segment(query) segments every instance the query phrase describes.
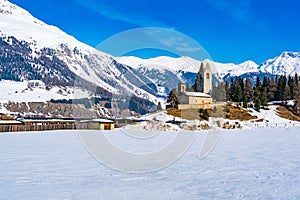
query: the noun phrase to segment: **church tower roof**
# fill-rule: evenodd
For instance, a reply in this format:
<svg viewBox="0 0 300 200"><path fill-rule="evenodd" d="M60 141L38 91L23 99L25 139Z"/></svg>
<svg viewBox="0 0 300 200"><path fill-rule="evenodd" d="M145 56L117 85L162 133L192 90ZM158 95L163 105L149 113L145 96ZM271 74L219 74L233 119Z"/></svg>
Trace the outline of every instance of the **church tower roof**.
<svg viewBox="0 0 300 200"><path fill-rule="evenodd" d="M207 71L211 71L211 68L209 63L207 63L206 66L205 70Z"/></svg>

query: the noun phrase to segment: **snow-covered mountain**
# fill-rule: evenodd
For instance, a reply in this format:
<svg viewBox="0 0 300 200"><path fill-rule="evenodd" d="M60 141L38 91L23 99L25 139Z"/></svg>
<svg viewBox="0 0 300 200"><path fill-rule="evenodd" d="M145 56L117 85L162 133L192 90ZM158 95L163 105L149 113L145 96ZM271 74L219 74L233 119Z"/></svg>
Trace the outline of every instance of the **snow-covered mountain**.
<svg viewBox="0 0 300 200"><path fill-rule="evenodd" d="M272 59L270 59L266 61L261 65L260 65L258 69L262 72L263 72L280 75L294 75L296 72L299 76L300 72L300 52L283 52L282 54Z"/></svg>
<svg viewBox="0 0 300 200"><path fill-rule="evenodd" d="M179 83L177 82L182 81L189 83L191 86L195 80L196 74L199 70L202 61L196 60L192 58L188 57L173 58L165 56L147 59L143 59L131 56L128 57L120 57L116 58L118 62L126 65L131 66L141 73L150 78L154 82L158 84L163 85L167 88L173 88L177 85L173 82ZM231 77L235 76L239 76L248 72L249 73L258 72L258 65L252 61L247 61L243 63L237 65L232 63L220 63L209 60L203 60L204 64L209 63L212 69L215 79L216 80L220 80L227 76Z"/></svg>
<svg viewBox="0 0 300 200"><path fill-rule="evenodd" d="M131 66L150 78L155 82L160 84L164 82L168 82L168 79L159 76L159 74L166 74L168 73L175 78L171 80L188 82L189 84L193 84L195 79L195 75L199 70L201 62L210 63L216 80L229 79L232 77L240 76L244 78L251 77L254 79L258 76L263 77L263 76L288 75L300 74L300 52L283 52L280 56L270 59L259 65L254 62L249 60L239 64L227 63L221 63L208 60L200 61L187 57L174 58L170 57L160 57L147 59L143 59L131 56L127 57L122 57L116 58L120 63ZM170 82L169 85L173 85Z"/></svg>
<svg viewBox="0 0 300 200"><path fill-rule="evenodd" d="M42 80L48 85L82 85L86 87L92 86L98 95L106 96L113 95L118 95L121 93L156 102L158 101L158 90L154 83L150 80L131 67L120 64L110 55L96 50L89 46L80 42L73 37L67 34L55 26L48 25L32 16L29 12L13 4L6 0L0 0L0 79L5 79L17 81L30 80Z"/></svg>
<svg viewBox="0 0 300 200"><path fill-rule="evenodd" d="M154 69L162 71L167 70L177 74L179 73L186 72L197 73L199 70L202 61L196 60L192 58L188 57L173 58L164 56L153 58L147 59L143 59L132 56L127 57L120 57L116 58L118 62L126 65L131 66L137 70L141 68L146 67L150 70ZM211 66L214 73L218 75L218 77L222 78L226 75L230 74L232 76L238 76L247 72L257 72L258 65L252 61L247 61L243 63L237 65L232 63L221 63L208 60L204 60L203 63L210 63Z"/></svg>

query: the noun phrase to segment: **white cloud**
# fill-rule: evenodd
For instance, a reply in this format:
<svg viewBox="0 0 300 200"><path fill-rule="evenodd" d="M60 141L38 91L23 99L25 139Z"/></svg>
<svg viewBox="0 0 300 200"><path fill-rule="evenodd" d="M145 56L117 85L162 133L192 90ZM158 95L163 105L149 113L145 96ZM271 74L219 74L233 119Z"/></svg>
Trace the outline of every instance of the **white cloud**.
<svg viewBox="0 0 300 200"><path fill-rule="evenodd" d="M160 39L159 40L160 42L166 46L170 47L175 45L182 44L182 39L177 37L168 37L170 38Z"/></svg>
<svg viewBox="0 0 300 200"><path fill-rule="evenodd" d="M133 15L130 13L122 13L116 10L115 9L97 1L91 0L86 0L80 1L82 0L77 0L77 3L91 10L96 13L100 14L105 17L114 20L116 20L135 25L140 26L166 26L160 22L154 19L153 19L138 15Z"/></svg>
<svg viewBox="0 0 300 200"><path fill-rule="evenodd" d="M185 42L182 38L178 37L171 37L164 39L160 39L159 41L164 45L168 47L172 47L176 49L177 51L186 52L193 52L201 50L199 47L193 47L188 44L186 40Z"/></svg>
<svg viewBox="0 0 300 200"><path fill-rule="evenodd" d="M252 2L251 1L253 0L204 0L214 7L219 10L229 15L234 19L241 22L249 21L251 18L251 9L250 7Z"/></svg>
<svg viewBox="0 0 300 200"><path fill-rule="evenodd" d="M202 50L198 47L179 47L175 49L182 52L193 52Z"/></svg>

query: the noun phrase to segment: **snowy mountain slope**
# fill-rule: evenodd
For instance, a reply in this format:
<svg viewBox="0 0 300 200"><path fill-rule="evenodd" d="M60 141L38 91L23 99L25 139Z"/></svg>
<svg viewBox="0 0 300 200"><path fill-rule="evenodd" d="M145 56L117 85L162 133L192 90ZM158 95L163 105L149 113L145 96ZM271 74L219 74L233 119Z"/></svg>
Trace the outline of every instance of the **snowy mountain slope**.
<svg viewBox="0 0 300 200"><path fill-rule="evenodd" d="M136 69L138 69L144 66L145 66L149 69L164 70L168 70L172 72L185 71L197 73L199 71L198 67L199 61L192 59L188 57L184 57L176 58L164 56L156 57L155 58L143 59L137 57L131 56L127 56L129 57L123 56L125 57L117 57L116 60L121 63L132 67Z"/></svg>
<svg viewBox="0 0 300 200"><path fill-rule="evenodd" d="M126 65L131 66L141 72L145 75L152 78L153 81L157 83L164 83L168 86L176 87L176 84L167 82L165 81L171 80L177 83L181 81L187 82L191 85L194 83L196 75L200 68L201 63L202 62L189 57L174 58L165 56L147 59L143 59L131 56L127 57L120 57L116 58L118 62ZM223 79L226 76L238 76L243 74L247 72L258 72L257 67L259 66L252 61L247 61L243 63L236 65L232 63L224 63L226 64L211 61L209 60L203 60L204 64L209 63L216 78L219 80ZM160 77L161 73L166 75L164 77ZM178 78L174 78L170 79L170 76ZM168 76L167 74L173 74Z"/></svg>
<svg viewBox="0 0 300 200"><path fill-rule="evenodd" d="M13 4L6 0L1 0L0 3L0 28L1 35L14 36L19 40L23 40L31 43L37 49L48 47L55 48L62 44L67 44L71 48L80 47L80 48L90 52L94 51L93 48L83 43L79 43L75 38L65 33L58 28L54 26L48 25L38 19L34 17L27 11Z"/></svg>
<svg viewBox="0 0 300 200"><path fill-rule="evenodd" d="M35 18L27 11L5 0L1 0L0 3L0 67L0 79L14 80L17 81L37 79L43 81L48 85L74 85L72 84L94 85L102 91L100 95L109 95L110 93L118 95L121 92L129 96L134 96L156 102L158 101L156 85L149 79L130 67L117 63L113 57L105 53L98 51L87 45L83 44L54 26L50 26Z"/></svg>
<svg viewBox="0 0 300 200"><path fill-rule="evenodd" d="M226 63L224 63L226 64L214 62L215 68L216 68L216 72L220 78L225 78L223 77L227 75L232 76L239 76L245 73L257 72L258 71L257 69L258 65L252 61L246 61L240 64Z"/></svg>
<svg viewBox="0 0 300 200"><path fill-rule="evenodd" d="M299 76L300 72L300 52L283 52L281 55L274 58L266 61L261 65L260 65L258 69L262 72L265 72L273 74L282 75L294 75L296 72Z"/></svg>
<svg viewBox="0 0 300 200"><path fill-rule="evenodd" d="M76 89L77 93L76 92L76 97L74 97L74 92L75 88L73 87L61 87L55 86L47 90L44 88L28 88L27 81L19 82L2 80L1 82L0 80L0 92L1 90L0 103L5 101L6 103L9 98L15 102L42 102L49 101L52 99L65 99L84 98L89 97L90 94L86 91L81 91L81 93L79 96L79 89Z"/></svg>

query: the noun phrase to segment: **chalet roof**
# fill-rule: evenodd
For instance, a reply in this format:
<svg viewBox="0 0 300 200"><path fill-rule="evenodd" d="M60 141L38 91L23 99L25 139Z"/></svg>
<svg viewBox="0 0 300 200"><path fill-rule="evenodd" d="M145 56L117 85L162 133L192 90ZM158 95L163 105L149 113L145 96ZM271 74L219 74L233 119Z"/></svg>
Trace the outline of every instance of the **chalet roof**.
<svg viewBox="0 0 300 200"><path fill-rule="evenodd" d="M82 122L92 122L107 123L114 123L114 121L106 119L102 119L98 118L96 119L92 119L79 121Z"/></svg>
<svg viewBox="0 0 300 200"><path fill-rule="evenodd" d="M206 98L210 98L212 97L208 94L200 92L186 92L185 94L188 96L201 97Z"/></svg>
<svg viewBox="0 0 300 200"><path fill-rule="evenodd" d="M21 124L21 122L16 120L0 120L0 125L13 124Z"/></svg>
<svg viewBox="0 0 300 200"><path fill-rule="evenodd" d="M73 120L57 119L21 119L23 120L19 120L23 122L33 123L37 123L50 122L54 122L52 123L59 122L74 122L77 120Z"/></svg>

